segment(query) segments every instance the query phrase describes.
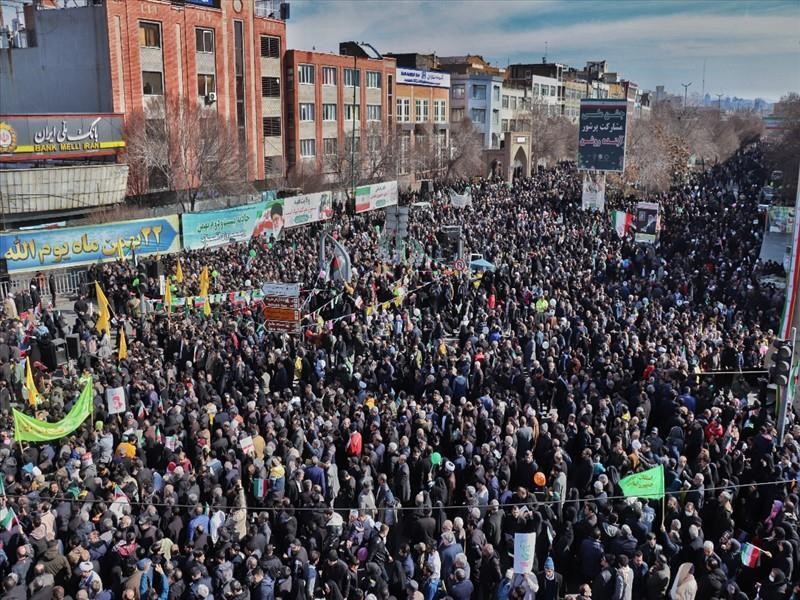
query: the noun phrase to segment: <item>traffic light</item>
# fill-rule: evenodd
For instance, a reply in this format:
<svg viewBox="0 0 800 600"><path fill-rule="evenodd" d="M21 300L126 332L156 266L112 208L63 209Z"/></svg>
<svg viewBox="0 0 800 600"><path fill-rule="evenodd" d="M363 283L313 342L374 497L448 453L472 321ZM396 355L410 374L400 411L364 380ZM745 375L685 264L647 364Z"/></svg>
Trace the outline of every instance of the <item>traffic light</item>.
<svg viewBox="0 0 800 600"><path fill-rule="evenodd" d="M772 381L779 386L788 386L792 363L792 346L790 341L785 341L777 339L772 343L776 350L773 354L773 360L771 372L772 376Z"/></svg>

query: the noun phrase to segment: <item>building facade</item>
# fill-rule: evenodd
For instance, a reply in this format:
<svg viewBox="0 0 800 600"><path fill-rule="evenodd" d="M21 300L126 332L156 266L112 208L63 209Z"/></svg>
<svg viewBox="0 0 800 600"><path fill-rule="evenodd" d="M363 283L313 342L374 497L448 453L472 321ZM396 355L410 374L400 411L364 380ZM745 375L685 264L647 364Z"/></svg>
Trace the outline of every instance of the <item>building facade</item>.
<svg viewBox="0 0 800 600"><path fill-rule="evenodd" d="M387 150L394 124L396 62L393 58L383 57L369 46L350 42L341 44L339 54L300 50L288 50L285 56L286 106L286 147L287 167L290 174L321 173L332 174L341 155L361 155L360 168L369 157Z"/></svg>
<svg viewBox="0 0 800 600"><path fill-rule="evenodd" d="M501 134L508 132L521 131L529 131L533 116L530 112L536 108L532 104L531 87L521 84L517 84L505 81L501 89L501 102L500 106Z"/></svg>
<svg viewBox="0 0 800 600"><path fill-rule="evenodd" d="M466 118L470 119L474 127L483 137L485 148L499 147L501 136L501 121L500 117L501 103L502 76L485 74L451 74L450 105L450 120L453 125L460 123Z"/></svg>
<svg viewBox="0 0 800 600"><path fill-rule="evenodd" d="M410 176L410 180L434 175L437 170L443 167L449 140L450 86L450 75L445 73L405 68L396 68L396 122L398 154L398 176Z"/></svg>
<svg viewBox="0 0 800 600"><path fill-rule="evenodd" d="M115 113L127 116L144 109L147 118L162 119L163 107L169 97L194 97L236 127L247 162L248 180L260 180L283 175L283 129L282 56L285 49L285 21L280 18L279 5L269 0L187 0L175 3L169 0L106 0L81 6L57 9L26 10L28 47L0 50L0 61L15 68L0 70L0 113Z"/></svg>

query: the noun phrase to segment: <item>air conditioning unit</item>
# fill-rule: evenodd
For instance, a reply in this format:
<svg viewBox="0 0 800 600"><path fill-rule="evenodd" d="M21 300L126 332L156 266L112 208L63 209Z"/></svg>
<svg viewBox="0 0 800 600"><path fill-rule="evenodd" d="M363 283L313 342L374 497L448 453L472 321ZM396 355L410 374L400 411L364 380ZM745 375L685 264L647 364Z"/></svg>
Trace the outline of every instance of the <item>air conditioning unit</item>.
<svg viewBox="0 0 800 600"><path fill-rule="evenodd" d="M209 105L214 104L217 100L217 96L215 92L210 92L206 95L205 100L206 104Z"/></svg>

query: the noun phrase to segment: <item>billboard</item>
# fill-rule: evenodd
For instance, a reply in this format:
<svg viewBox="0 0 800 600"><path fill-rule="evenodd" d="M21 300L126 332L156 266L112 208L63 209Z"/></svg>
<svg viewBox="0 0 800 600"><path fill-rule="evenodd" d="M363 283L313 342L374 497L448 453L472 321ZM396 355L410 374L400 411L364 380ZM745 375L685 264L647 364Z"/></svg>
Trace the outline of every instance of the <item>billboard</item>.
<svg viewBox="0 0 800 600"><path fill-rule="evenodd" d="M0 252L6 260L9 273L86 265L98 262L117 260L121 255L129 259L134 252L139 256L180 251L179 215L168 216L77 227L68 227L49 230L18 231L0 234Z"/></svg>
<svg viewBox="0 0 800 600"><path fill-rule="evenodd" d="M580 109L578 152L578 168L582 170L614 171L619 172L624 171L627 100L606 100L582 99Z"/></svg>
<svg viewBox="0 0 800 600"><path fill-rule="evenodd" d="M285 198L283 208L284 227L290 228L330 219L333 214L333 193L328 191Z"/></svg>
<svg viewBox="0 0 800 600"><path fill-rule="evenodd" d="M0 116L0 161L32 160L46 158L87 156L113 153L126 145L123 139L123 116L116 114L56 114L35 116L17 115Z"/></svg>
<svg viewBox="0 0 800 600"><path fill-rule="evenodd" d="M234 242L248 241L252 236L256 223L262 218L267 202L257 202L257 203L201 213L182 213L181 218L183 233L183 247L187 249L197 249L214 247Z"/></svg>
<svg viewBox="0 0 800 600"><path fill-rule="evenodd" d="M418 85L445 88L450 88L450 74L430 71L412 69L396 68L396 84Z"/></svg>
<svg viewBox="0 0 800 600"><path fill-rule="evenodd" d="M636 230L635 237L635 242L653 243L656 241L660 228L659 204L650 202L639 202L634 213L633 224Z"/></svg>
<svg viewBox="0 0 800 600"><path fill-rule="evenodd" d="M584 176L582 192L582 209L603 212L605 208L605 173L592 173L586 172Z"/></svg>
<svg viewBox="0 0 800 600"><path fill-rule="evenodd" d="M357 187L355 191L355 212L358 213L366 212L398 204L398 188L397 181L385 182Z"/></svg>

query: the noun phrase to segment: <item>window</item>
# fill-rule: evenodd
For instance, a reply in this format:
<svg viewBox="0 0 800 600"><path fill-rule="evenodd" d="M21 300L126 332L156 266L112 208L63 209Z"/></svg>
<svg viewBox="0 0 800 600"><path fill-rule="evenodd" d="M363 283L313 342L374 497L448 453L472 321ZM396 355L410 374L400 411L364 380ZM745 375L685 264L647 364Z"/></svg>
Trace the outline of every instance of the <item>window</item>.
<svg viewBox="0 0 800 600"><path fill-rule="evenodd" d="M419 99L415 101L415 118L416 122L427 122L429 117L429 109L428 111L429 104L428 100L419 100Z"/></svg>
<svg viewBox="0 0 800 600"><path fill-rule="evenodd" d="M161 48L161 29L159 23L141 21L139 24L139 39L140 47L149 48Z"/></svg>
<svg viewBox="0 0 800 600"><path fill-rule="evenodd" d="M200 53L214 53L214 30L210 29L196 28L196 50Z"/></svg>
<svg viewBox="0 0 800 600"><path fill-rule="evenodd" d="M323 121L336 121L337 105L335 104L323 104Z"/></svg>
<svg viewBox="0 0 800 600"><path fill-rule="evenodd" d="M472 122L480 124L484 124L486 121L486 109L472 109L471 114Z"/></svg>
<svg viewBox="0 0 800 600"><path fill-rule="evenodd" d="M336 67L322 67L323 85L333 86L337 86L337 71Z"/></svg>
<svg viewBox="0 0 800 600"><path fill-rule="evenodd" d="M268 157L264 157L264 162L265 176L269 177L271 175L277 175L280 173L278 171L280 163L280 157L274 156L270 156Z"/></svg>
<svg viewBox="0 0 800 600"><path fill-rule="evenodd" d="M280 38L269 36L261 36L260 43L261 57L272 58L280 58Z"/></svg>
<svg viewBox="0 0 800 600"><path fill-rule="evenodd" d="M360 106L351 104L345 104L345 121L351 121L356 120L356 121L360 120Z"/></svg>
<svg viewBox="0 0 800 600"><path fill-rule="evenodd" d="M534 84L533 89L533 93L535 96L539 96L540 94L540 84Z"/></svg>
<svg viewBox="0 0 800 600"><path fill-rule="evenodd" d="M398 98L397 103L397 122L410 122L410 98Z"/></svg>
<svg viewBox="0 0 800 600"><path fill-rule="evenodd" d="M325 156L332 156L337 154L338 146L338 142L337 138L324 138L323 141L323 151Z"/></svg>
<svg viewBox="0 0 800 600"><path fill-rule="evenodd" d="M243 21L239 20L234 20L234 58L236 123L240 148L244 148L246 139L245 130L246 123L245 112L245 84L244 61L244 40Z"/></svg>
<svg viewBox="0 0 800 600"><path fill-rule="evenodd" d="M275 77L261 77L262 93L262 97L269 97L276 98L280 97L280 83L279 78Z"/></svg>
<svg viewBox="0 0 800 600"><path fill-rule="evenodd" d="M556 86L550 86L550 95L552 96L556 96L557 94L556 90Z"/></svg>
<svg viewBox="0 0 800 600"><path fill-rule="evenodd" d="M315 157L315 139L300 139L300 153L301 157Z"/></svg>
<svg viewBox="0 0 800 600"><path fill-rule="evenodd" d="M437 123L442 123L446 122L446 100L434 100L434 121Z"/></svg>
<svg viewBox="0 0 800 600"><path fill-rule="evenodd" d="M371 135L367 137L367 151L374 154L378 153L381 149L382 145L382 137L379 135Z"/></svg>
<svg viewBox="0 0 800 600"><path fill-rule="evenodd" d="M516 110L517 108L517 98L515 97L511 97L510 102L510 107L512 110Z"/></svg>
<svg viewBox="0 0 800 600"><path fill-rule="evenodd" d="M368 88L379 89L381 88L381 73L373 71L366 71L366 82Z"/></svg>
<svg viewBox="0 0 800 600"><path fill-rule="evenodd" d="M451 122L462 122L465 117L465 110L462 108L452 108L451 111Z"/></svg>
<svg viewBox="0 0 800 600"><path fill-rule="evenodd" d="M198 96L204 97L208 96L210 93L215 92L215 76L206 74L200 74L197 76L198 82Z"/></svg>
<svg viewBox="0 0 800 600"><path fill-rule="evenodd" d="M494 109L492 112L492 122L494 125L498 125L500 120L499 117L499 109Z"/></svg>
<svg viewBox="0 0 800 600"><path fill-rule="evenodd" d="M451 97L455 99L463 99L465 96L465 84L456 84L451 87Z"/></svg>
<svg viewBox="0 0 800 600"><path fill-rule="evenodd" d="M281 137L281 124L280 117L264 117L263 120L263 133L264 137Z"/></svg>
<svg viewBox="0 0 800 600"><path fill-rule="evenodd" d="M505 132L509 131L509 120L507 119L502 119L501 128L502 131Z"/></svg>
<svg viewBox="0 0 800 600"><path fill-rule="evenodd" d="M360 74L359 70L346 68L344 71L344 85L358 87L360 84Z"/></svg>
<svg viewBox="0 0 800 600"><path fill-rule="evenodd" d="M549 96L549 86L545 85L542 85L541 88L542 94L540 95L545 96Z"/></svg>
<svg viewBox="0 0 800 600"><path fill-rule="evenodd" d="M315 105L312 103L299 103L299 109L300 121L314 121L314 112Z"/></svg>
<svg viewBox="0 0 800 600"><path fill-rule="evenodd" d="M163 95L164 91L163 86L163 77L161 72L153 71L142 71L143 89L143 95Z"/></svg>
<svg viewBox="0 0 800 600"><path fill-rule="evenodd" d="M381 105L377 105L367 105L367 121L381 121Z"/></svg>
<svg viewBox="0 0 800 600"><path fill-rule="evenodd" d="M502 98L502 108L509 108L509 96L507 95L503 95Z"/></svg>
<svg viewBox="0 0 800 600"><path fill-rule="evenodd" d="M472 85L472 98L478 100L486 100L486 85Z"/></svg>
<svg viewBox="0 0 800 600"><path fill-rule="evenodd" d="M500 100L500 87L498 86L494 86L493 89L493 100L498 101Z"/></svg>
<svg viewBox="0 0 800 600"><path fill-rule="evenodd" d="M298 66L298 83L303 84L314 84L314 65L304 65L302 64Z"/></svg>

